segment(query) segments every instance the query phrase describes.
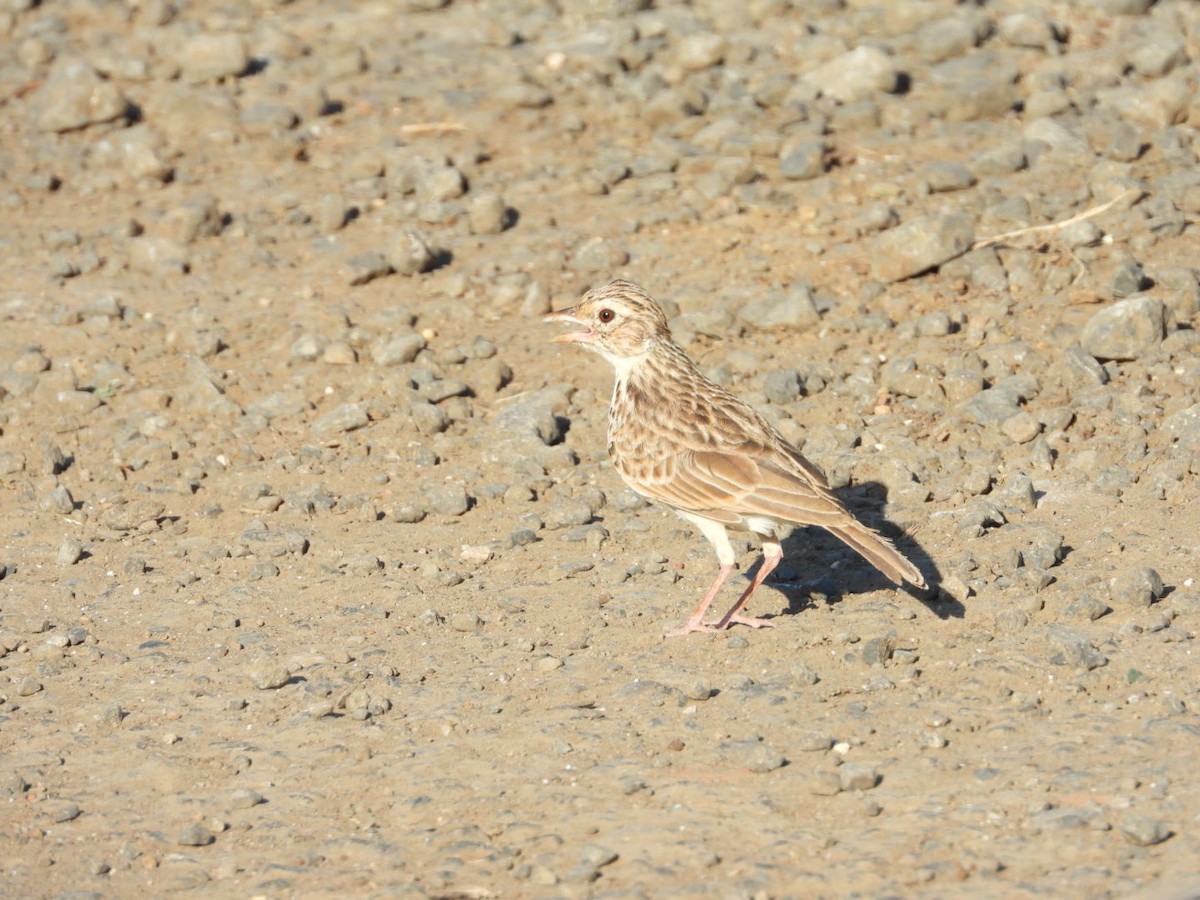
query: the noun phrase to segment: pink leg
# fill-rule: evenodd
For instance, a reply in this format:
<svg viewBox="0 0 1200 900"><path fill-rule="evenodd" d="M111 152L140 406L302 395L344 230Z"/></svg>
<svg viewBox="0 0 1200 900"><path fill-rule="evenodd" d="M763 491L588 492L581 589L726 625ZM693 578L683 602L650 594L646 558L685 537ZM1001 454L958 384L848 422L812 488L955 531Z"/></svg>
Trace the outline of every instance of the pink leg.
<svg viewBox="0 0 1200 900"><path fill-rule="evenodd" d="M715 624L715 630L725 630L733 624L743 624L753 628L774 627L770 620L740 616L740 611L753 593L776 567L782 558L781 549L778 545L772 545L764 542L764 555L763 562L750 585L743 593L731 609Z"/></svg>
<svg viewBox="0 0 1200 900"><path fill-rule="evenodd" d="M714 630L712 626L703 623L703 618L715 597L733 569L733 563L721 566L713 583L698 605L689 619L683 626L666 632L666 636L679 636L698 631L709 631Z"/></svg>

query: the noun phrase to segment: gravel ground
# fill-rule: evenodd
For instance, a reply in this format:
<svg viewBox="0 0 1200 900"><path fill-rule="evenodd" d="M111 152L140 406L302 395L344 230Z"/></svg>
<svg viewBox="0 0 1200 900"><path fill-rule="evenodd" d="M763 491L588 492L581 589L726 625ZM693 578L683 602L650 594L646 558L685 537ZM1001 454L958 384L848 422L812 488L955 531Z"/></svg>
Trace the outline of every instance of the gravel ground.
<svg viewBox="0 0 1200 900"><path fill-rule="evenodd" d="M110 2L6 0L0 13L0 737L0 864L13 896L755 897L1193 897L1200 888L1198 721L1200 370L1195 216L1200 210L1200 6L1190 2L700 1L487 2ZM800 530L752 608L778 627L663 641L710 582L716 562L700 535L623 489L604 452L609 367L550 340L540 315L619 275L638 281L668 306L676 336L710 374L759 406L867 520L892 532L934 585L928 597L898 592L829 536Z"/></svg>

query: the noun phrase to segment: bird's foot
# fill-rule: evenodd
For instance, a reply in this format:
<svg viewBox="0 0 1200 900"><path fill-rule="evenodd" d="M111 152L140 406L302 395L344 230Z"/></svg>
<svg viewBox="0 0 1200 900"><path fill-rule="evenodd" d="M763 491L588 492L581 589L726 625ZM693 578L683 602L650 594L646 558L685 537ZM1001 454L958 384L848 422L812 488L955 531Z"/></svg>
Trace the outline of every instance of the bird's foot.
<svg viewBox="0 0 1200 900"><path fill-rule="evenodd" d="M735 624L745 625L754 629L763 628L772 628L776 626L772 620L760 618L739 615L735 615L723 624L719 623L714 627L718 629L723 628L727 629Z"/></svg>
<svg viewBox="0 0 1200 900"><path fill-rule="evenodd" d="M664 637L676 637L698 632L713 633L728 630L732 625L737 624L745 625L752 628L773 628L776 624L771 620L739 615L735 615L727 621L711 622L704 622L698 619L693 619L678 628L670 629L664 633Z"/></svg>
<svg viewBox="0 0 1200 900"><path fill-rule="evenodd" d="M719 630L715 624L707 623L695 618L690 620L683 625L676 628L666 630L663 637L678 637L697 632L714 632Z"/></svg>

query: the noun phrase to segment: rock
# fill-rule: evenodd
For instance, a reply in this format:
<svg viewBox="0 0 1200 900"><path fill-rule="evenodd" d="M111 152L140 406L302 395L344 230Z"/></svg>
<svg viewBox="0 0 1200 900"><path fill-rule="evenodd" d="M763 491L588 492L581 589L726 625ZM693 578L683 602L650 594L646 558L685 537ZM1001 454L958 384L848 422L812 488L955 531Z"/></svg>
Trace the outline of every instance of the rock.
<svg viewBox="0 0 1200 900"><path fill-rule="evenodd" d="M1048 48L1062 40L1062 31L1042 13L1021 11L1009 14L1000 19L998 30L1000 37L1014 46L1041 49Z"/></svg>
<svg viewBox="0 0 1200 900"><path fill-rule="evenodd" d="M436 257L428 242L422 233L411 229L403 231L393 239L387 253L387 260L395 272L402 275L411 276L427 271L433 267Z"/></svg>
<svg viewBox="0 0 1200 900"><path fill-rule="evenodd" d="M1125 816L1120 825L1120 832L1125 839L1136 846L1143 847L1153 846L1161 843L1171 837L1173 833L1166 824L1159 820L1145 815L1130 813Z"/></svg>
<svg viewBox="0 0 1200 900"><path fill-rule="evenodd" d="M936 192L946 192L963 190L972 186L976 183L976 177L966 166L958 163L939 161L924 164L917 173L927 182L931 191Z"/></svg>
<svg viewBox="0 0 1200 900"><path fill-rule="evenodd" d="M847 763L838 768L838 773L840 786L842 791L863 791L872 789L879 783L880 777L875 766L851 763Z"/></svg>
<svg viewBox="0 0 1200 900"><path fill-rule="evenodd" d="M974 239L974 224L966 215L953 215L923 216L885 232L875 238L871 251L871 269L873 278L889 282L905 279L932 269L966 252Z"/></svg>
<svg viewBox="0 0 1200 900"><path fill-rule="evenodd" d="M1162 301L1154 297L1138 296L1116 302L1094 314L1085 325L1080 340L1083 349L1096 360L1134 360L1155 347L1163 340L1166 330L1166 311Z"/></svg>
<svg viewBox="0 0 1200 900"><path fill-rule="evenodd" d="M548 530L553 530L586 524L592 521L594 515L591 506L586 502L572 498L559 497L554 500L544 512L545 525Z"/></svg>
<svg viewBox="0 0 1200 900"><path fill-rule="evenodd" d="M341 434L364 427L369 424L370 420L365 403L347 403L342 404L318 417L311 427L312 435L319 440L327 440Z"/></svg>
<svg viewBox="0 0 1200 900"><path fill-rule="evenodd" d="M249 58L244 40L238 34L224 33L200 33L187 38L180 50L177 58L183 80L194 83L205 82L243 74L249 65Z"/></svg>
<svg viewBox="0 0 1200 900"><path fill-rule="evenodd" d="M389 274L392 270L388 257L379 251L365 251L350 256L345 261L342 267L342 276L346 283L352 286L362 285Z"/></svg>
<svg viewBox="0 0 1200 900"><path fill-rule="evenodd" d="M61 545L56 556L56 561L59 566L66 567L71 566L78 562L84 557L85 553L83 544L78 541L72 540L66 540Z"/></svg>
<svg viewBox="0 0 1200 900"><path fill-rule="evenodd" d="M421 490L423 507L428 512L446 516L461 516L470 509L471 503L470 498L464 486L453 482L424 484Z"/></svg>
<svg viewBox="0 0 1200 900"><path fill-rule="evenodd" d="M800 397L802 386L800 374L795 369L779 369L768 373L763 380L763 392L769 402L778 405L787 405L793 403Z"/></svg>
<svg viewBox="0 0 1200 900"><path fill-rule="evenodd" d="M900 73L890 56L882 50L874 46L864 45L829 61L804 74L803 79L814 85L830 98L848 104L864 100L879 92L892 93L899 89Z"/></svg>
<svg viewBox="0 0 1200 900"><path fill-rule="evenodd" d="M427 343L423 336L416 332L390 336L373 345L371 351L371 358L377 365L386 366L395 366L410 363L415 359L418 353L426 347Z"/></svg>
<svg viewBox="0 0 1200 900"><path fill-rule="evenodd" d="M788 142L782 146L779 156L779 171L783 177L792 180L809 180L817 177L825 171L827 144L822 140L803 140L796 142Z"/></svg>
<svg viewBox="0 0 1200 900"><path fill-rule="evenodd" d="M170 210L163 219L161 236L177 245L185 245L195 242L198 238L219 235L223 226L223 220L217 206L216 200L210 195L202 195Z"/></svg>
<svg viewBox="0 0 1200 900"><path fill-rule="evenodd" d="M482 623L478 616L474 613L466 612L454 614L450 619L450 625L453 630L460 632L473 632L477 630Z"/></svg>
<svg viewBox="0 0 1200 900"><path fill-rule="evenodd" d="M1153 568L1136 568L1119 573L1109 581L1110 597L1114 603L1127 607L1148 607L1156 600L1162 597L1165 589L1161 577Z"/></svg>
<svg viewBox="0 0 1200 900"><path fill-rule="evenodd" d="M1048 625L1045 630L1045 635L1051 651L1050 662L1055 665L1069 666L1080 669L1091 670L1107 664L1107 658L1095 648L1087 638L1075 629L1062 625Z"/></svg>
<svg viewBox="0 0 1200 900"><path fill-rule="evenodd" d="M1108 605L1096 598L1089 595L1085 595L1074 600L1066 607L1065 612L1068 616L1094 621L1102 617L1112 611Z"/></svg>
<svg viewBox="0 0 1200 900"><path fill-rule="evenodd" d="M710 32L698 32L684 37L679 41L674 54L676 63L686 71L697 71L718 65L723 59L728 44L722 35Z"/></svg>
<svg viewBox="0 0 1200 900"><path fill-rule="evenodd" d="M181 829L176 842L182 846L198 847L211 845L215 841L215 837L210 830L199 824L191 824Z"/></svg>
<svg viewBox="0 0 1200 900"><path fill-rule="evenodd" d="M780 327L801 330L807 330L819 325L821 318L810 288L805 285L798 284L782 292L773 292L766 297L745 304L738 312L738 319L752 327L764 329Z"/></svg>
<svg viewBox="0 0 1200 900"><path fill-rule="evenodd" d="M473 234L498 234L505 230L507 224L508 212L504 199L498 193L484 192L477 194L473 194L467 205L468 223Z"/></svg>
<svg viewBox="0 0 1200 900"><path fill-rule="evenodd" d="M1195 404L1172 414L1164 418L1160 428L1161 432L1181 448L1193 450L1200 449L1200 404ZM0 453L0 474L4 473L3 455Z"/></svg>
<svg viewBox="0 0 1200 900"><path fill-rule="evenodd" d="M990 387L970 397L962 406L963 411L972 419L982 425L1000 425L1019 413L1021 404L1035 396L1039 390L1037 380L1031 376L1010 376L998 381Z"/></svg>
<svg viewBox="0 0 1200 900"><path fill-rule="evenodd" d="M246 788L239 788L234 790L230 796L230 806L234 809L248 809L266 802L264 796L260 793L254 790Z"/></svg>
<svg viewBox="0 0 1200 900"><path fill-rule="evenodd" d="M263 657L255 660L247 669L247 675L254 687L260 690L278 689L288 684L293 674L283 661L267 657Z"/></svg>
<svg viewBox="0 0 1200 900"><path fill-rule="evenodd" d="M786 761L781 753L763 742L754 740L742 740L738 741L728 741L721 745L722 756L727 763L744 768L754 773L760 774L772 771L785 765Z"/></svg>
<svg viewBox="0 0 1200 900"><path fill-rule="evenodd" d="M1020 411L1003 421L1000 427L1002 432L1016 443L1021 444L1027 443L1035 438L1041 432L1042 426L1035 416L1025 411Z"/></svg>
<svg viewBox="0 0 1200 900"><path fill-rule="evenodd" d="M114 84L102 78L87 61L73 57L63 57L56 61L45 81L32 98L31 108L37 127L43 131L64 132L114 120L127 115L129 103Z"/></svg>
<svg viewBox="0 0 1200 900"><path fill-rule="evenodd" d="M504 433L534 436L545 445L555 445L563 440L565 422L553 410L564 399L560 389L548 388L531 392L502 407L495 420L497 430Z"/></svg>

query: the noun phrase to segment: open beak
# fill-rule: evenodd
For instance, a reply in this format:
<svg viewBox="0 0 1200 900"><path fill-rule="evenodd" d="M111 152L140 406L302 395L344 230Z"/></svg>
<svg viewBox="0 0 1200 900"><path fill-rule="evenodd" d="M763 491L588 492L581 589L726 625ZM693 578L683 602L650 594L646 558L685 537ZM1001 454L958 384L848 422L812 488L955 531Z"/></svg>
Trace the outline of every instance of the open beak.
<svg viewBox="0 0 1200 900"><path fill-rule="evenodd" d="M562 343L590 343L595 341L597 334L591 328L584 325L584 321L577 316L575 308L569 308L550 313L544 317L543 321L548 322L562 323L585 326L578 330L566 332L553 338L551 342Z"/></svg>

